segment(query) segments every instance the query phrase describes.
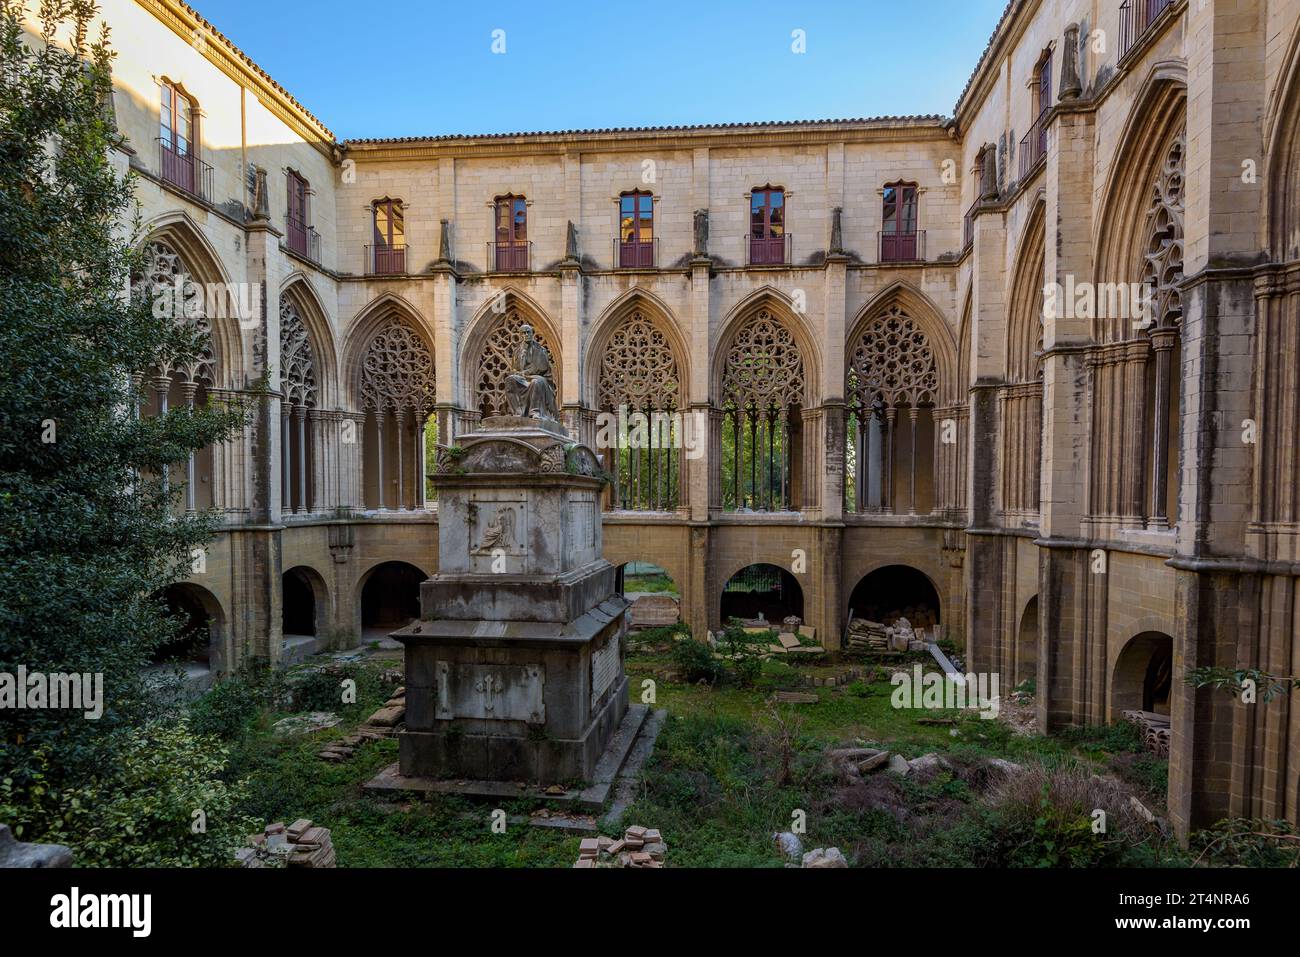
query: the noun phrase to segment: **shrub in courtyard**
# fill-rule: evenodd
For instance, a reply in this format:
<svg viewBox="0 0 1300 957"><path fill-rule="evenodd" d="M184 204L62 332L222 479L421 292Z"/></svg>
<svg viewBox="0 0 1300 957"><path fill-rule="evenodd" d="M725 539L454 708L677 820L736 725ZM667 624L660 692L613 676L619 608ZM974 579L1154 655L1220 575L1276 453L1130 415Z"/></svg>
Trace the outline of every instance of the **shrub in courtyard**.
<svg viewBox="0 0 1300 957"><path fill-rule="evenodd" d="M1300 866L1300 830L1284 820L1252 819L1225 819L1210 828L1193 834L1189 843L1195 862L1222 866L1249 867L1280 867L1295 868Z"/></svg>
<svg viewBox="0 0 1300 957"><path fill-rule="evenodd" d="M120 137L112 117L111 50L94 28L96 7L86 0L45 5L38 38L27 35L21 1L0 1L0 325L0 670L101 675L104 712L99 720L84 720L81 708L6 709L0 741L0 761L16 793L39 782L61 789L115 765L110 747L124 739L115 731L140 724L157 711L155 699L141 675L155 650L175 639L180 629L154 594L189 573L193 550L211 534L213 515L184 511L182 482L163 483L164 467L231 435L246 419L243 410L212 405L192 409L180 405L159 416L139 417L151 368L184 366L204 347L193 327L153 308L137 281L131 297L122 293L147 266L132 228L134 177L119 178L109 156Z"/></svg>
<svg viewBox="0 0 1300 957"><path fill-rule="evenodd" d="M261 822L237 812L247 784L222 780L228 753L216 738L194 734L185 718L175 722L152 721L139 728L122 731L115 753L120 766L74 785L50 786L43 771L51 766L50 748L42 749L33 756L37 769L33 782L19 790L10 776L0 780L0 818L11 823L21 838L38 833L42 840L70 845L79 866L145 866L160 867L229 866L233 853L252 832L261 828Z"/></svg>
<svg viewBox="0 0 1300 957"><path fill-rule="evenodd" d="M738 619L732 619L719 637L720 649L728 661L731 672L742 687L753 687L762 671L763 656L768 653L770 645L777 641L777 633L771 630L759 633L749 633Z"/></svg>
<svg viewBox="0 0 1300 957"><path fill-rule="evenodd" d="M715 658L712 649L705 643L686 636L677 641L674 645L671 654L672 662L680 673L683 680L692 684L702 681L711 685L719 683L725 678L726 670L722 662Z"/></svg>

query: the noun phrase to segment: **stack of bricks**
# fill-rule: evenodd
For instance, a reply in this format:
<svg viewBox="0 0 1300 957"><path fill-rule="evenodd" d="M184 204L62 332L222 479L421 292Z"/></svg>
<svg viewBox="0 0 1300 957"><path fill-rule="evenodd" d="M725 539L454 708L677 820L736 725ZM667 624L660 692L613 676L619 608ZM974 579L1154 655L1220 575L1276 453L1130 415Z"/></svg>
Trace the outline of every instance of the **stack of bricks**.
<svg viewBox="0 0 1300 957"><path fill-rule="evenodd" d="M259 867L274 866L277 860L283 861L284 866L298 868L332 868L336 866L336 856L328 828L314 826L309 819L300 819L287 826L282 822L268 825L263 833L250 836L250 846L242 849L236 855L236 860L244 867Z"/></svg>
<svg viewBox="0 0 1300 957"><path fill-rule="evenodd" d="M659 830L636 826L626 828L623 838L617 840L605 836L583 839L580 844L579 856L574 868L622 867L656 869L663 868L667 847Z"/></svg>
<svg viewBox="0 0 1300 957"><path fill-rule="evenodd" d="M318 757L324 760L337 763L349 760L353 755L355 748L364 742L394 735L405 716L405 687L398 687L382 707L373 714L351 734L336 742L329 744L318 753Z"/></svg>

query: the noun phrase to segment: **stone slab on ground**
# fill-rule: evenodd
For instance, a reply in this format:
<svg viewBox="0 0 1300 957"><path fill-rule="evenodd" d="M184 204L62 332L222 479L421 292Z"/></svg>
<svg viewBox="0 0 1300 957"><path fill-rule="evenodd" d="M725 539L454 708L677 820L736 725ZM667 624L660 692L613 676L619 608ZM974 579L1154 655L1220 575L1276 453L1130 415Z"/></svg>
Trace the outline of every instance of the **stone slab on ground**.
<svg viewBox="0 0 1300 957"><path fill-rule="evenodd" d="M666 627L676 624L680 619L680 603L675 597L659 594L643 594L632 603L630 614L630 627L637 628Z"/></svg>
<svg viewBox="0 0 1300 957"><path fill-rule="evenodd" d="M363 786L366 791L382 794L447 794L470 798L496 799L529 797L596 809L603 806L650 710L646 705L634 704L629 706L627 713L598 762L592 782L585 789L567 789L557 786L545 787L521 782L463 779L440 779L402 776L397 762L387 766Z"/></svg>
<svg viewBox="0 0 1300 957"><path fill-rule="evenodd" d="M620 823L623 814L636 798L640 773L651 753L659 733L667 719L668 713L665 709L656 709L647 717L615 783L614 794L609 811L601 820L601 824L612 829Z"/></svg>

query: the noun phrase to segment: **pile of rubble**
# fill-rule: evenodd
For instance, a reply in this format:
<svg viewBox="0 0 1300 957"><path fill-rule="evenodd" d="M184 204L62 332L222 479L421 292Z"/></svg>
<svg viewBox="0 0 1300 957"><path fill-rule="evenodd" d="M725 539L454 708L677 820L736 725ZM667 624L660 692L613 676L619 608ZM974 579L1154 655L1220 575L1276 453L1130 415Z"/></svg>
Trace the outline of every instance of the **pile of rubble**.
<svg viewBox="0 0 1300 957"><path fill-rule="evenodd" d="M583 839L580 844L579 857L573 868L622 867L655 869L664 867L663 861L667 848L659 830L640 826L631 826L626 829L623 838L616 840L606 836Z"/></svg>
<svg viewBox="0 0 1300 957"><path fill-rule="evenodd" d="M1168 757L1169 753L1171 729L1169 715L1139 710L1125 710L1122 715L1126 720L1138 726L1142 734L1143 741L1148 750L1161 757Z"/></svg>
<svg viewBox="0 0 1300 957"><path fill-rule="evenodd" d="M846 645L851 650L881 653L916 651L925 651L930 636L925 629L917 631L908 617L898 617L890 624L861 619L851 618L846 630ZM938 638L936 626L934 637Z"/></svg>
<svg viewBox="0 0 1300 957"><path fill-rule="evenodd" d="M405 687L398 687L384 705L373 714L352 733L339 740L328 745L317 754L323 760L337 763L349 760L358 746L363 743L394 735L405 716Z"/></svg>
<svg viewBox="0 0 1300 957"><path fill-rule="evenodd" d="M249 836L250 845L236 852L236 860L241 866L251 868L269 867L318 868L336 868L336 856L328 828L315 826L309 819L299 819L292 824L274 823L267 826L263 833Z"/></svg>

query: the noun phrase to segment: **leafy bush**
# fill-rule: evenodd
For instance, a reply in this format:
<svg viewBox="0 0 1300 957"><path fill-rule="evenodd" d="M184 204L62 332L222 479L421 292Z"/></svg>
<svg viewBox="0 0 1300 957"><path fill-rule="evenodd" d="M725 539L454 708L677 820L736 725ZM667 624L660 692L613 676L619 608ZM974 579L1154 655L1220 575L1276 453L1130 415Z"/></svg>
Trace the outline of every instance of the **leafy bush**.
<svg viewBox="0 0 1300 957"><path fill-rule="evenodd" d="M19 790L10 776L0 780L0 818L11 822L19 838L69 845L79 866L183 867L231 865L233 852L244 843L247 835L261 828L261 822L237 812L247 783L222 781L228 754L217 738L194 734L185 718L175 723L153 722L124 732L116 750L118 764L82 783L61 788L48 786L45 772L52 764L49 748L33 755L38 768L33 782Z"/></svg>
<svg viewBox="0 0 1300 957"><path fill-rule="evenodd" d="M684 637L676 642L671 653L672 662L686 682L694 684L702 681L710 685L717 684L726 678L726 670L723 664L715 658L712 650L706 643L695 640L690 637Z"/></svg>
<svg viewBox="0 0 1300 957"><path fill-rule="evenodd" d="M750 633L745 630L745 626L737 619L732 619L719 638L720 645L729 662L733 675L742 687L753 687L762 671L763 655L768 653L770 645L778 640L776 632L772 630L760 633Z"/></svg>
<svg viewBox="0 0 1300 957"><path fill-rule="evenodd" d="M1250 819L1237 818L1220 821L1211 828L1193 834L1189 843L1190 849L1196 860L1219 866L1250 867L1283 867L1294 868L1300 865L1300 830L1284 820Z"/></svg>
<svg viewBox="0 0 1300 957"><path fill-rule="evenodd" d="M189 706L190 726L195 734L217 737L227 741L240 741L248 733L258 715L277 698L276 688L282 688L282 676L280 672L260 671L246 671L221 679Z"/></svg>

